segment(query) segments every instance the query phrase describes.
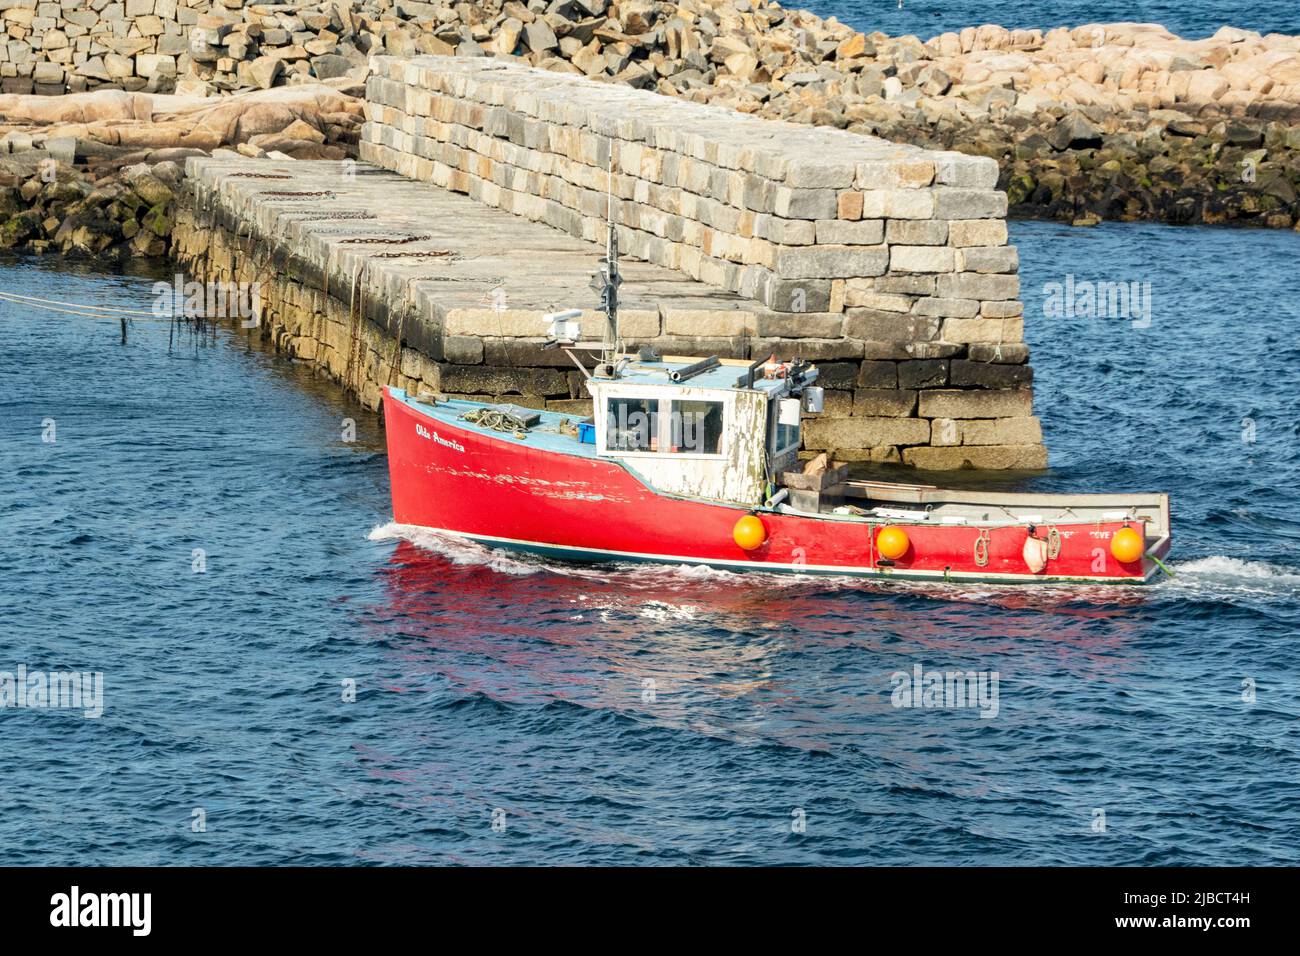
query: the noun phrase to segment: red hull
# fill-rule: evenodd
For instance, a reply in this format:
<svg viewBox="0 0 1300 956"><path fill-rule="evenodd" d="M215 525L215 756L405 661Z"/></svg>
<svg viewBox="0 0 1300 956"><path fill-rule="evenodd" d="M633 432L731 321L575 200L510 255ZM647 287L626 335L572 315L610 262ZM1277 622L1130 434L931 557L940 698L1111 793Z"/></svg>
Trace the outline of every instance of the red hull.
<svg viewBox="0 0 1300 956"><path fill-rule="evenodd" d="M1024 526L990 527L986 565L976 563L978 527L855 521L790 514L673 496L656 492L616 460L586 458L540 449L506 435L490 434L426 415L403 399L400 392L384 398L394 517L398 522L469 536L489 544L577 559L649 560L787 572L850 574L904 578L1000 581L1074 581L1140 583L1149 575L1143 561L1121 564L1109 554L1110 538L1125 521L1055 524L1061 536L1060 552L1041 574L1031 574L1022 555L1028 532ZM874 545L877 529L888 523L905 528L912 546L894 565L880 564ZM769 537L756 551L743 550L733 541L734 522L751 510L760 516Z"/></svg>

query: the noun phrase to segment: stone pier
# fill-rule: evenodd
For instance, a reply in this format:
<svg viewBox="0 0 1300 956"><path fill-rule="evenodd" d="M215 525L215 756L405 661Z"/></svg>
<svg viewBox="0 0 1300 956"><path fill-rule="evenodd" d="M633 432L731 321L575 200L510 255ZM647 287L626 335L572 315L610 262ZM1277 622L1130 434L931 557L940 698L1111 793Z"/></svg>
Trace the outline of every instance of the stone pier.
<svg viewBox="0 0 1300 956"><path fill-rule="evenodd" d="M176 254L199 279L260 282L265 307L261 329L277 346L324 369L374 408L383 384L583 412L590 406L581 375L561 352L541 350L544 312L584 306L584 332L597 338L602 320L588 282L597 264L609 190L624 257L622 328L629 346L652 345L666 354L813 359L821 367L827 410L805 428L805 454L828 449L841 459L901 462L923 468L1039 468L1047 461L1032 403L1014 248L1006 245L1005 195L995 190L996 166L990 159L922 150L835 130L766 121L633 89L492 61L436 57L407 60L374 59L360 163L250 160L227 153L188 161L188 195L172 238Z"/></svg>
<svg viewBox="0 0 1300 956"><path fill-rule="evenodd" d="M598 247L440 189L353 161L270 161L223 153L188 160L185 192L172 235L174 256L199 281L259 284L262 309L257 328L291 356L316 364L372 409L378 407L383 385L587 414L591 406L579 372L564 352L544 349L544 313L586 306L581 319L584 335L597 341L605 323L589 284L597 265ZM715 353L732 348L731 340L706 334L737 317L750 327L759 324L760 305L658 266L624 261L621 329L630 344L658 346L665 354Z"/></svg>

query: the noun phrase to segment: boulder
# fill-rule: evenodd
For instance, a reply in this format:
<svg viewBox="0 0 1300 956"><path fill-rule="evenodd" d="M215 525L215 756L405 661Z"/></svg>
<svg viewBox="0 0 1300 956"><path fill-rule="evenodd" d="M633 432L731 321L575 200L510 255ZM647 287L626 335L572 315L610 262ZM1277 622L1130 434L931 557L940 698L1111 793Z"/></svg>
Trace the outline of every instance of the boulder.
<svg viewBox="0 0 1300 956"><path fill-rule="evenodd" d="M344 76L352 67L352 63L346 57L335 54L327 54L313 57L310 62L313 75L317 78L324 80Z"/></svg>
<svg viewBox="0 0 1300 956"><path fill-rule="evenodd" d="M125 168L123 174L127 182L135 193L148 205L152 207L166 206L175 197L172 189L153 173L152 168L144 164Z"/></svg>
<svg viewBox="0 0 1300 956"><path fill-rule="evenodd" d="M531 52L540 53L558 48L558 40L554 31L544 19L536 19L524 27L523 33L525 42Z"/></svg>
<svg viewBox="0 0 1300 956"><path fill-rule="evenodd" d="M269 56L261 56L249 63L247 69L247 75L250 83L260 89L270 89L283 71L284 65L281 59Z"/></svg>
<svg viewBox="0 0 1300 956"><path fill-rule="evenodd" d="M1090 121L1076 110L1061 118L1047 135L1046 139L1055 150L1062 151L1070 149L1096 148L1102 144L1102 135Z"/></svg>

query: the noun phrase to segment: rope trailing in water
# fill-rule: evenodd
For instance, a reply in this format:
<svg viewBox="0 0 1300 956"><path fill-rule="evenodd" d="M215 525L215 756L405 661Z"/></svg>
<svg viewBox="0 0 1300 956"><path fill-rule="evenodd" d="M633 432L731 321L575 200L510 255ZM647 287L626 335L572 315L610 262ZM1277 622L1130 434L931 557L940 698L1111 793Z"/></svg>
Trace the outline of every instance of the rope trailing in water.
<svg viewBox="0 0 1300 956"><path fill-rule="evenodd" d="M528 428L527 423L518 416L499 408L485 408L464 413L459 418L464 421L492 430L502 432L511 432L517 439L525 439Z"/></svg>
<svg viewBox="0 0 1300 956"><path fill-rule="evenodd" d="M1153 554L1148 553L1146 556L1150 558L1169 578L1173 579L1175 576L1174 572L1169 568L1157 557Z"/></svg>

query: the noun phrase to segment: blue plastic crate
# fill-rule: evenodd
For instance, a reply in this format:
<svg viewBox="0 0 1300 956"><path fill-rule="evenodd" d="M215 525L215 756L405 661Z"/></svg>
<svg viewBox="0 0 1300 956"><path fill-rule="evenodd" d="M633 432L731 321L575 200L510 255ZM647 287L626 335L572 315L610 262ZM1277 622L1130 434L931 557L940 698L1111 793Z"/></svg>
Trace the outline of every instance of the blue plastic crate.
<svg viewBox="0 0 1300 956"><path fill-rule="evenodd" d="M582 422L578 424L579 440L581 443L596 444L595 423Z"/></svg>

